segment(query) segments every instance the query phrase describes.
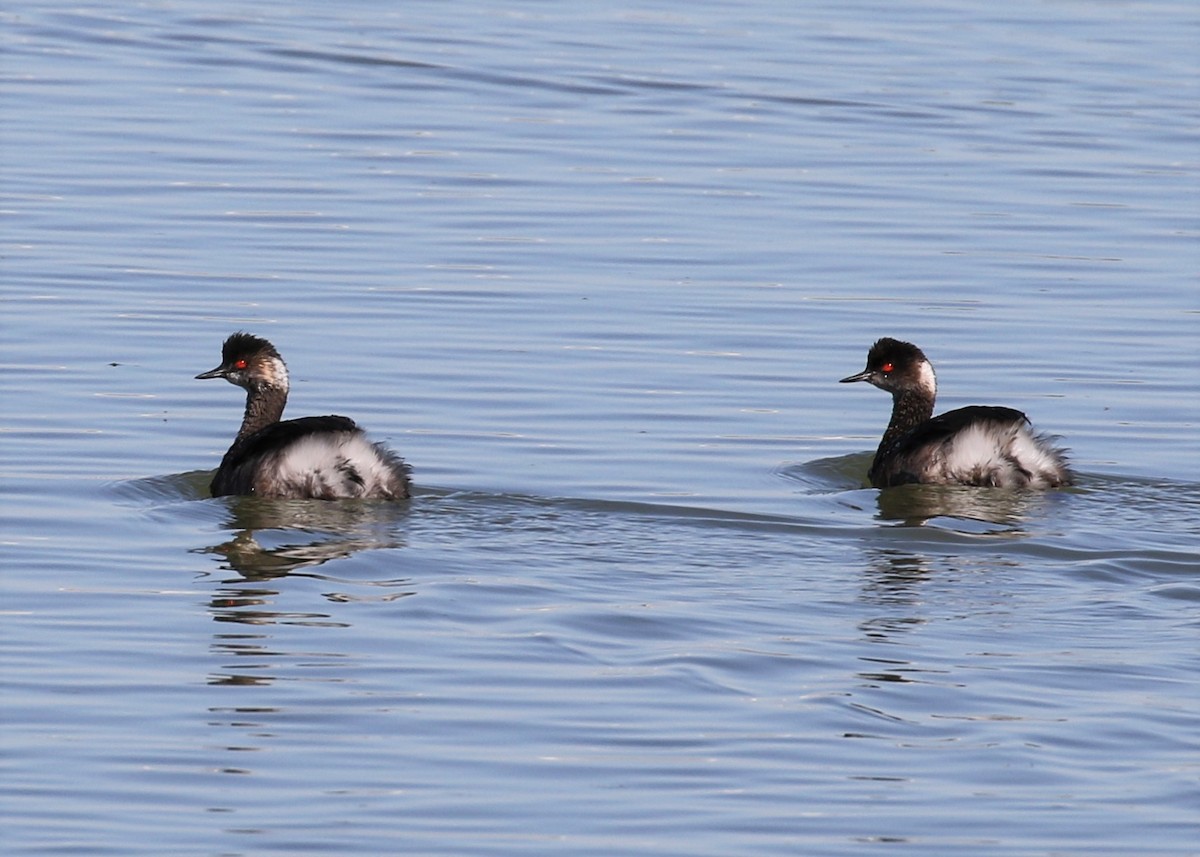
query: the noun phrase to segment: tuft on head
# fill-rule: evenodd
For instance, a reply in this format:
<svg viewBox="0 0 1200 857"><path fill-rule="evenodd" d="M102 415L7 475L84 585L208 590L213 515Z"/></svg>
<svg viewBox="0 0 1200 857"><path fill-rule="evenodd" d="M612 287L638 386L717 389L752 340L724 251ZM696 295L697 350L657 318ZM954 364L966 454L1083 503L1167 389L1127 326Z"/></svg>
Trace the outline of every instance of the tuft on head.
<svg viewBox="0 0 1200 857"><path fill-rule="evenodd" d="M883 337L876 341L871 347L868 353L867 362L868 368L878 370L888 363L892 364L895 369L914 366L923 361L928 363L927 358L919 347L911 343L888 337Z"/></svg>
<svg viewBox="0 0 1200 857"><path fill-rule="evenodd" d="M229 336L225 341L222 347L222 361L227 364L240 357L245 358L258 355L279 358L279 354L269 341L245 332L239 331Z"/></svg>

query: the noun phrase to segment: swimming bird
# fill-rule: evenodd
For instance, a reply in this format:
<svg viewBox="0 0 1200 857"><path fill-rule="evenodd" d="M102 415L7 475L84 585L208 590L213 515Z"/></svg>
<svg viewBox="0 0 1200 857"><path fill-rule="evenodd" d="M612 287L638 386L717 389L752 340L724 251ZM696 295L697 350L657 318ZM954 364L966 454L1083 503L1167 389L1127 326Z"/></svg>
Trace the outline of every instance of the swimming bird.
<svg viewBox="0 0 1200 857"><path fill-rule="evenodd" d="M371 442L351 418L335 415L305 417L281 421L289 390L288 369L270 341L239 331L224 340L221 365L194 377L198 379L222 378L246 390L247 395L243 423L210 483L212 496L253 495L264 497L327 500L347 498L399 500L412 494L408 464L383 444Z"/></svg>
<svg viewBox="0 0 1200 857"><path fill-rule="evenodd" d="M841 379L841 383L864 381L893 394L893 411L867 475L875 488L915 483L1046 489L1070 485L1075 479L1067 464L1065 452L1046 435L1034 433L1024 412L1002 406L968 406L933 416L937 380L931 363L915 344L884 337L870 347L864 371Z"/></svg>

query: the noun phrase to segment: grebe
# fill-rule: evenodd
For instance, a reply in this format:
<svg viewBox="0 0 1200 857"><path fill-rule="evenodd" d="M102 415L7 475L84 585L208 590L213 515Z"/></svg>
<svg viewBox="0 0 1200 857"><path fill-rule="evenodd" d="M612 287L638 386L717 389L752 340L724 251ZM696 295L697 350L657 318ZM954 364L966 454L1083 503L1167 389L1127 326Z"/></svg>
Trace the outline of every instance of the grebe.
<svg viewBox="0 0 1200 857"><path fill-rule="evenodd" d="M867 476L876 489L911 483L971 485L975 486L1049 488L1071 485L1074 477L1067 465L1064 451L1054 446L1049 437L1033 433L1026 415L1018 410L996 406L968 406L932 417L936 393L936 380L932 365L918 346L891 338L881 338L870 348L863 372L841 379L841 383L866 381L893 394L893 412Z"/></svg>
<svg viewBox="0 0 1200 857"><path fill-rule="evenodd" d="M244 417L237 436L223 458L211 484L212 496L255 495L264 497L331 500L344 498L403 499L410 497L409 468L400 457L381 444L370 442L352 419L336 415L309 417L280 421L288 397L289 383L287 368L274 346L266 340L240 331L228 337L222 347L222 363L217 367L194 377L198 379L222 378L248 391Z"/></svg>

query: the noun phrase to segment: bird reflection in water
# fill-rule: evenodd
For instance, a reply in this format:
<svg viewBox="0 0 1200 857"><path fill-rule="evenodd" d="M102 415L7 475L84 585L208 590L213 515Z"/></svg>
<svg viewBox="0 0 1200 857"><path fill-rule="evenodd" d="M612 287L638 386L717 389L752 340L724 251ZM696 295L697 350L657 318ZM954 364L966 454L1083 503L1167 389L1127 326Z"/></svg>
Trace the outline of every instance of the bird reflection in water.
<svg viewBox="0 0 1200 857"><path fill-rule="evenodd" d="M1035 492L965 486L913 484L880 490L877 495L878 518L909 526L921 526L936 521L944 521L949 529L970 534L1011 536L1023 533L1027 523L1040 517L1036 512L1039 506L1056 501L1057 495Z"/></svg>
<svg viewBox="0 0 1200 857"><path fill-rule="evenodd" d="M292 574L298 570L322 565L332 560L343 559L361 551L401 548L405 542L397 535L397 526L407 513L407 507L367 501L342 501L280 500L245 497L232 501L226 528L235 532L233 539L199 551L223 556L231 567L248 580L264 580Z"/></svg>
<svg viewBox="0 0 1200 857"><path fill-rule="evenodd" d="M384 594L322 592L325 601L337 603L356 601L393 601L413 594L411 578L382 579L341 578L314 570L333 560L342 560L360 552L404 547L404 542L397 532L408 507L367 501L346 501L274 500L243 496L230 502L227 528L235 533L231 539L198 552L219 555L240 576L229 580L213 595L210 605L214 621L252 625L340 625L330 614L310 611L299 612L271 609L280 591L260 584L287 577L301 577L350 586L360 591L363 586Z"/></svg>

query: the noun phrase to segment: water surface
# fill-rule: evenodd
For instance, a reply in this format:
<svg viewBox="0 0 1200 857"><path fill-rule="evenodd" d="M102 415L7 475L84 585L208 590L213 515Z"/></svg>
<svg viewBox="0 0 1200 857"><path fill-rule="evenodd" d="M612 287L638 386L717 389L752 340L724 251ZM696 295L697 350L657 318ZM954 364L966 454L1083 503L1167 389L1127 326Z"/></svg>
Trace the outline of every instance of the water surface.
<svg viewBox="0 0 1200 857"><path fill-rule="evenodd" d="M228 4L26 5L3 14L2 446L4 751L0 791L5 853L20 854L954 854L1196 854L1200 784L1197 382L1197 16L1189 4L962 3L946 4L657 4L579 9L532 3L240 7ZM238 328L272 338L290 364L292 414L348 413L411 460L419 491L408 505L209 499L206 482L237 427L240 390L191 377L216 363L221 339ZM862 485L889 403L880 391L839 386L881 334L916 340L938 367L942 407L991 402L1021 408L1071 447L1080 485L1040 495L917 486L880 493Z"/></svg>

